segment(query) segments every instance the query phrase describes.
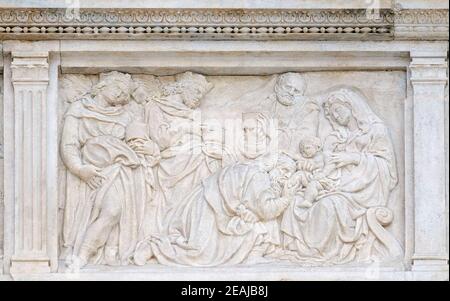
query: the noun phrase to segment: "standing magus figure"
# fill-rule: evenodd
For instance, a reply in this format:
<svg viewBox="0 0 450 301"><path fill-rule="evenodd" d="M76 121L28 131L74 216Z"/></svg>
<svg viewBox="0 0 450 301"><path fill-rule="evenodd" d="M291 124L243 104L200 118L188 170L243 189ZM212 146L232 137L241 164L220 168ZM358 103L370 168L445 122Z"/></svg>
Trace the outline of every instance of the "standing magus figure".
<svg viewBox="0 0 450 301"><path fill-rule="evenodd" d="M66 257L66 262L73 271L89 263L127 264L138 240L141 229L146 198L146 175L140 155L147 156L157 152L151 140L142 141L138 144L126 142L127 128L132 124L133 116L126 108L133 90L133 86L130 75L117 72L103 73L90 94L71 104L64 117L64 126L61 141L61 157L70 172L67 182L67 188L63 227L63 245Z"/></svg>

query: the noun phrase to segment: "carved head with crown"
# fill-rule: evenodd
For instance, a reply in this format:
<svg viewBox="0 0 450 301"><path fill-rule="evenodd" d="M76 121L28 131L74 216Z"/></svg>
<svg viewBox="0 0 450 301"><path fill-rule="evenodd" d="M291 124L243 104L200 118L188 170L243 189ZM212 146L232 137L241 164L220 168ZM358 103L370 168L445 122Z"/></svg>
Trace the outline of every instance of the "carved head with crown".
<svg viewBox="0 0 450 301"><path fill-rule="evenodd" d="M95 100L101 104L108 106L120 106L125 105L129 103L134 86L131 76L127 74L115 71L111 71L113 72L105 73L100 75L100 80L93 88L91 93Z"/></svg>
<svg viewBox="0 0 450 301"><path fill-rule="evenodd" d="M188 107L192 109L197 109L200 105L201 99L213 88L213 84L207 81L206 77L200 74L189 72L184 72L176 75L176 82L165 85L162 89L164 97L181 97L181 101Z"/></svg>

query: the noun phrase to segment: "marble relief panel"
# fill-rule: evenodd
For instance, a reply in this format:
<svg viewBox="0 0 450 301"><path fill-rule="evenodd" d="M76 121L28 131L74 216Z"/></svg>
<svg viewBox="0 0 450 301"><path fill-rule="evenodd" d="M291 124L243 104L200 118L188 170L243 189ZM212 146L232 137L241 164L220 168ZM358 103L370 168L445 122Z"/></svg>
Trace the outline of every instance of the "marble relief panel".
<svg viewBox="0 0 450 301"><path fill-rule="evenodd" d="M190 72L158 77L146 74L129 74L114 71L97 75L63 74L60 84L60 252L69 270L76 270L88 264L127 265L213 266L287 262L303 266L321 266L381 262L400 263L403 257L404 235L404 143L403 114L406 91L405 72L320 72L288 73L263 76L206 76Z"/></svg>

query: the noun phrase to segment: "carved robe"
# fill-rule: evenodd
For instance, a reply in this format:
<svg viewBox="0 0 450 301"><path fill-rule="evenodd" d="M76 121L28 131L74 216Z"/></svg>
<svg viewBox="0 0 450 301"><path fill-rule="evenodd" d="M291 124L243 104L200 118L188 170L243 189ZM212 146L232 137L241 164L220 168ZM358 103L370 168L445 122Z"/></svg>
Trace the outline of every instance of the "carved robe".
<svg viewBox="0 0 450 301"><path fill-rule="evenodd" d="M170 128L172 123L174 123L173 128L177 124L181 125L184 124L191 125L193 118L193 110L184 105L180 100L178 101L167 98L160 99L153 99L144 106L144 119L149 128L149 135L159 146L161 150L163 150L169 147L173 144L173 137L167 134L164 128Z"/></svg>
<svg viewBox="0 0 450 301"><path fill-rule="evenodd" d="M77 176L71 173L67 173L67 189L65 209L64 213L63 240L64 247L71 248L76 256L83 241L88 227L98 216L102 202L108 202L108 195L112 193L121 200L121 213L120 222L113 231L117 234L119 258L122 263L126 264L135 247L142 224L146 197L145 174L137 155L124 141L126 127L132 120L132 116L122 107L112 107L104 108L97 105L93 99L85 98L71 104L65 116L65 121L62 139L62 157L67 166L79 166L90 164L102 169L101 173L107 178L98 189L93 190ZM102 250L99 250L93 261L97 263L101 262Z"/></svg>
<svg viewBox="0 0 450 301"><path fill-rule="evenodd" d="M145 234L165 232L166 227L166 220L174 206L181 202L192 189L201 183L201 181L217 170L222 167L221 160L208 155L202 147L202 139L199 133L193 127L193 115L196 112L182 104L162 99L164 100L154 101L146 105L146 117L147 123L150 129L150 134L159 144L162 150L160 163L156 170L156 175L157 187L154 199L147 211L147 221L145 229ZM170 134L161 131L161 125L165 125L170 128Z"/></svg>
<svg viewBox="0 0 450 301"><path fill-rule="evenodd" d="M254 248L263 243L279 244L279 229L276 219L287 206L287 199L281 199L279 193L271 187L271 182L268 174L255 165L235 164L215 173L206 179L186 197L173 216L169 226L169 236L160 236L151 238L150 242L153 252L160 264L173 265L206 266L229 265L242 263ZM246 222L238 215L238 207L243 204L258 217L258 221L254 223Z"/></svg>

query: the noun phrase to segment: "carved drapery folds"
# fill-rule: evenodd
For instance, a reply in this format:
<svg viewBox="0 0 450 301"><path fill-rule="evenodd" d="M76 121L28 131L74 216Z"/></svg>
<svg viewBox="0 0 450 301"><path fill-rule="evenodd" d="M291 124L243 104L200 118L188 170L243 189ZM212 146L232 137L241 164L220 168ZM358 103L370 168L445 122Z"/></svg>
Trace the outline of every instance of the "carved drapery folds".
<svg viewBox="0 0 450 301"><path fill-rule="evenodd" d="M307 83L301 73L287 73L269 78L266 84L230 103L239 105L226 109L239 117L227 121L235 124L231 128L221 121L202 118L202 101L214 87L205 76L187 71L170 80L152 76L134 76L114 71L101 74L97 82L85 76L68 75L63 78L63 95L67 105L61 139L61 155L68 172L60 185L65 187L62 238L62 256L70 271L75 271L89 263L113 265L145 264L150 260L166 265L203 266L250 264L267 261L288 261L303 265L324 265L402 260L403 250L393 235L385 229L395 218L388 206L391 191L397 186L398 179L395 155L388 128L369 106L367 97L358 89L347 86L332 87L317 100L305 94ZM246 98L254 102L245 108Z"/></svg>

